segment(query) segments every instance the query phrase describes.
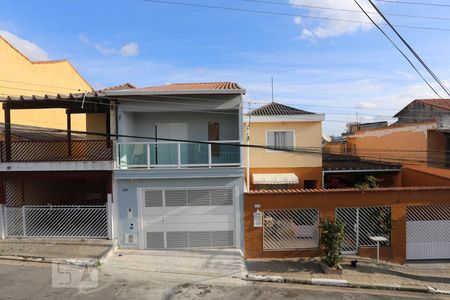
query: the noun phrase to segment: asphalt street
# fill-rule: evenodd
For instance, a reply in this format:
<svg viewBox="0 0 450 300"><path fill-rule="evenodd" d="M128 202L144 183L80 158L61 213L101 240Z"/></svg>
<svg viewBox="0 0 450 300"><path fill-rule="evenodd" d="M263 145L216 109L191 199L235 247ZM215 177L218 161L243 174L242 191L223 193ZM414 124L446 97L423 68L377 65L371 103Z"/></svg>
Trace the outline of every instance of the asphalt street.
<svg viewBox="0 0 450 300"><path fill-rule="evenodd" d="M435 295L415 293L405 293L386 291L340 288L268 283L249 283L236 279L220 277L171 273L129 269L125 266L121 267L110 267L106 265L99 268L98 286L93 288L58 288L52 287L52 268L51 264L23 262L0 260L0 299L139 299L443 299L447 297Z"/></svg>

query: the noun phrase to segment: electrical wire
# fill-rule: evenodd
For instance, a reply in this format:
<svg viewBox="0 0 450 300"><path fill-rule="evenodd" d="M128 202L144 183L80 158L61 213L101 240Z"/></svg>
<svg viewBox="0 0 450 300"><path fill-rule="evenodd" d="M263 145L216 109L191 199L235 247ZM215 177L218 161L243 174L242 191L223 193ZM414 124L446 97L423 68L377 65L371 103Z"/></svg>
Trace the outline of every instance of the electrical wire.
<svg viewBox="0 0 450 300"><path fill-rule="evenodd" d="M403 37L396 29L383 13L373 2L372 0L367 0L383 19L386 23L394 32L416 58L428 72L435 80L438 83L448 96L450 96L450 92L442 82L418 54L413 48Z"/></svg>
<svg viewBox="0 0 450 300"><path fill-rule="evenodd" d="M420 72L412 62L406 55L394 42L386 33L370 16L358 2L359 1L355 0L354 1L357 5L364 13L374 25L388 40L397 50L407 61L412 67L416 72L428 86L438 97L442 99L440 95L431 85Z"/></svg>
<svg viewBox="0 0 450 300"><path fill-rule="evenodd" d="M345 22L349 23L366 24L372 24L369 22L360 21L352 20L347 20L325 17L303 15L287 13L270 11L249 9L230 7L210 5L204 4L190 3L174 1L156 0L142 0L140 1L147 2L165 4L184 6L194 7L198 7L223 10L262 14L276 15L285 16L298 17L323 20L330 21ZM398 27L412 29L428 30L437 31L450 32L449 28L423 27L406 25L395 25Z"/></svg>
<svg viewBox="0 0 450 300"><path fill-rule="evenodd" d="M279 2L263 0L242 0L240 1L259 3L270 4L282 6L297 7L302 8L313 9L333 11L337 11L357 13L361 14L362 12L358 10L339 8L321 6L309 5L291 3ZM439 20L446 21L450 20L450 18L446 17L423 16L417 15L400 14L390 13L385 14L387 15L397 17L413 18L424 19ZM377 14L377 12L367 12L370 14Z"/></svg>
<svg viewBox="0 0 450 300"><path fill-rule="evenodd" d="M408 1L392 0L376 0L374 1L381 2L396 4L400 4L413 5L428 6L441 7L450 8L450 5L448 4L433 3L425 2L412 2Z"/></svg>

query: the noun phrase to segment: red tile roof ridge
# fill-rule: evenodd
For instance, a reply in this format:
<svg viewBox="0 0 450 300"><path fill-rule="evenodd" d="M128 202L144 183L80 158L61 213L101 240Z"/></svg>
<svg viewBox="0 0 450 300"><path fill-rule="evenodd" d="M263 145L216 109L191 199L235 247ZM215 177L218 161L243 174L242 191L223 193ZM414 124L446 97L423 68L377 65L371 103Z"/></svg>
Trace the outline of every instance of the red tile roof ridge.
<svg viewBox="0 0 450 300"><path fill-rule="evenodd" d="M435 190L439 191L444 190L450 190L450 186L437 186L439 187L431 186L427 187L421 186L415 187L395 187L383 188L363 189L365 190L354 188L332 189L301 189L279 190L251 190L245 194L291 194L314 193L324 193L355 192L359 192L363 193L368 192L386 192L393 191L391 192L400 191L429 191Z"/></svg>

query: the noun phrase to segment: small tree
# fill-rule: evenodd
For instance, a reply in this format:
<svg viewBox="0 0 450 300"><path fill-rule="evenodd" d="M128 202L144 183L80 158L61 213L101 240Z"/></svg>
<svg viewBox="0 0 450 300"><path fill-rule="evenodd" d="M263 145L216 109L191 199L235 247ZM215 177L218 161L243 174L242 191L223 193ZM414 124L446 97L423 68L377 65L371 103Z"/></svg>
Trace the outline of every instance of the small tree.
<svg viewBox="0 0 450 300"><path fill-rule="evenodd" d="M383 180L384 179L379 179L374 176L370 175L370 176L365 175L365 180L366 181L355 184L355 187L361 190L365 190L373 188L377 188L381 186L379 185Z"/></svg>
<svg viewBox="0 0 450 300"><path fill-rule="evenodd" d="M344 230L345 226L345 223L341 221L331 221L329 217L321 220L320 223L321 231L321 235L320 242L325 252L325 256L323 260L328 267L333 268L337 266L341 259L341 247L345 234Z"/></svg>

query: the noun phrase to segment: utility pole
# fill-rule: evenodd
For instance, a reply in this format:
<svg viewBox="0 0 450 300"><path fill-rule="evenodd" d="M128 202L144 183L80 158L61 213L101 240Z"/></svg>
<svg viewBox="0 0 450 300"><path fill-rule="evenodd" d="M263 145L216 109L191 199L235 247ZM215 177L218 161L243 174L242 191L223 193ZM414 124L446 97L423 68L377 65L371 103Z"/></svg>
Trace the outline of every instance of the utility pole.
<svg viewBox="0 0 450 300"><path fill-rule="evenodd" d="M246 184L247 192L251 191L250 190L250 132L251 112L251 104L249 101L248 106L248 118L246 126L247 128L247 170L246 172L247 176Z"/></svg>

